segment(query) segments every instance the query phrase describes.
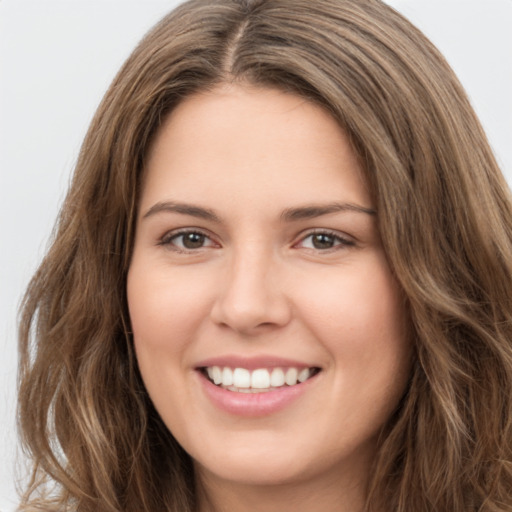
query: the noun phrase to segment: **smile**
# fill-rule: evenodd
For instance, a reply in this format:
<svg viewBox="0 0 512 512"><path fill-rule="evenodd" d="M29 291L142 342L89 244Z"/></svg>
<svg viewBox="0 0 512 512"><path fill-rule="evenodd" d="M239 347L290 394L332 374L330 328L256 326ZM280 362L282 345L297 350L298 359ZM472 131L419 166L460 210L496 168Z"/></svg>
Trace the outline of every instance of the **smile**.
<svg viewBox="0 0 512 512"><path fill-rule="evenodd" d="M250 358L245 358L234 355L226 355L201 361L195 368L203 393L216 408L229 414L247 418L263 417L283 411L304 396L311 396L312 390L317 388L319 380L319 374L323 373L321 367L270 355L261 355Z"/></svg>
<svg viewBox="0 0 512 512"><path fill-rule="evenodd" d="M301 384L315 375L321 370L317 367L303 368L292 367L284 368L279 367L271 368L260 368L252 370L240 367L235 368L215 366L209 366L202 369L204 375L215 385L230 391L242 393L263 393Z"/></svg>

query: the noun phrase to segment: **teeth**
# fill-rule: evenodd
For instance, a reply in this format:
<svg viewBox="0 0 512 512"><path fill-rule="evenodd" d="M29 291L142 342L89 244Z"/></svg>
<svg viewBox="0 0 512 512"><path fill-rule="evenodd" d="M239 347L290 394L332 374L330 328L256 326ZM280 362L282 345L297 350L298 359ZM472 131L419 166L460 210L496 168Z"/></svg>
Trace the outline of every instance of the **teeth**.
<svg viewBox="0 0 512 512"><path fill-rule="evenodd" d="M238 388L251 388L251 375L249 370L241 368L236 368L233 372L233 385Z"/></svg>
<svg viewBox="0 0 512 512"><path fill-rule="evenodd" d="M292 386L290 385L295 385L297 382L298 372L296 368L289 368L286 372L285 377L285 381L287 385Z"/></svg>
<svg viewBox="0 0 512 512"><path fill-rule="evenodd" d="M225 386L229 386L233 384L233 373L231 369L227 367L225 367L222 372L222 384Z"/></svg>
<svg viewBox="0 0 512 512"><path fill-rule="evenodd" d="M272 372L271 376L270 381L271 386L276 387L280 387L284 385L285 383L285 376L284 371L280 368L275 368Z"/></svg>
<svg viewBox="0 0 512 512"><path fill-rule="evenodd" d="M222 381L222 373L219 367L215 366L213 368L213 380L215 384L220 384Z"/></svg>
<svg viewBox="0 0 512 512"><path fill-rule="evenodd" d="M251 388L264 389L270 387L270 375L267 369L258 369L252 372L251 381Z"/></svg>
<svg viewBox="0 0 512 512"><path fill-rule="evenodd" d="M309 368L303 368L298 374L297 380L301 383L308 379L311 373Z"/></svg>
<svg viewBox="0 0 512 512"><path fill-rule="evenodd" d="M305 381L314 373L314 368L301 368L300 370L294 367L284 369L280 368L267 369L263 368L257 369L252 372L244 368L234 368L214 366L206 368L207 375L214 384L219 385L229 390L248 393L263 392L282 387L286 384L288 386L292 386Z"/></svg>

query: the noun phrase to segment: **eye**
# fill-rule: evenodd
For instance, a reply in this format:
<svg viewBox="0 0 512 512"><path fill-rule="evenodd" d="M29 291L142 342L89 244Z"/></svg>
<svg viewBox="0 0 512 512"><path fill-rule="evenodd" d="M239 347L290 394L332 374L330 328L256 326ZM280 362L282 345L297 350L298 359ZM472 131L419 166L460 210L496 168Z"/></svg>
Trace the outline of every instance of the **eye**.
<svg viewBox="0 0 512 512"><path fill-rule="evenodd" d="M336 233L328 231L318 231L309 234L301 239L296 246L303 248L323 251L332 249L355 246L355 242L344 237Z"/></svg>
<svg viewBox="0 0 512 512"><path fill-rule="evenodd" d="M168 233L160 240L160 245L168 246L172 249L179 251L192 251L208 247L215 247L217 244L210 239L205 233L195 230L179 230L181 231Z"/></svg>

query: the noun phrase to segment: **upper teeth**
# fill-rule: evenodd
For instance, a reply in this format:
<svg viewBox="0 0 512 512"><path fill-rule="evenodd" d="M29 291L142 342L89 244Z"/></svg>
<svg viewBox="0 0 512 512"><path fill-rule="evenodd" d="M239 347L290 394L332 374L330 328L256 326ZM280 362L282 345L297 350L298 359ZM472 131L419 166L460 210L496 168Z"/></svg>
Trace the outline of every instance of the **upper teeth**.
<svg viewBox="0 0 512 512"><path fill-rule="evenodd" d="M303 382L309 378L313 372L313 368L306 368L298 369L294 367L266 369L262 368L251 371L244 368L236 368L213 366L206 368L208 376L215 384L234 390L247 389L245 390L254 389L261 390L280 387L286 385L291 386Z"/></svg>

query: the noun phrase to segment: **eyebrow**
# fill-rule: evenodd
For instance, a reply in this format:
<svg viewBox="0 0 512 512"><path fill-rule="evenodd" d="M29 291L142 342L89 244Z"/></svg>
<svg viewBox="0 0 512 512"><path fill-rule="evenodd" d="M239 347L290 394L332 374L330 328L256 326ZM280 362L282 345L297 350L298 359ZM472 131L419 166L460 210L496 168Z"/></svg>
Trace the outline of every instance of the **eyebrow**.
<svg viewBox="0 0 512 512"><path fill-rule="evenodd" d="M219 218L212 210L190 204L166 201L162 202L159 202L154 205L144 214L143 219L145 219L159 213L164 212L178 213L216 222L220 222Z"/></svg>
<svg viewBox="0 0 512 512"><path fill-rule="evenodd" d="M331 203L324 205L313 205L295 208L290 208L283 211L281 218L286 221L293 221L310 219L333 213L349 211L353 212L362 213L373 216L377 214L376 210L351 203Z"/></svg>
<svg viewBox="0 0 512 512"><path fill-rule="evenodd" d="M376 210L350 203L330 203L325 205L311 205L287 209L282 212L281 219L287 222L309 219L333 213L349 211L371 215L376 215ZM220 218L213 210L186 203L181 203L169 201L164 201L154 204L143 216L144 219L163 212L177 213L215 222L220 222Z"/></svg>

